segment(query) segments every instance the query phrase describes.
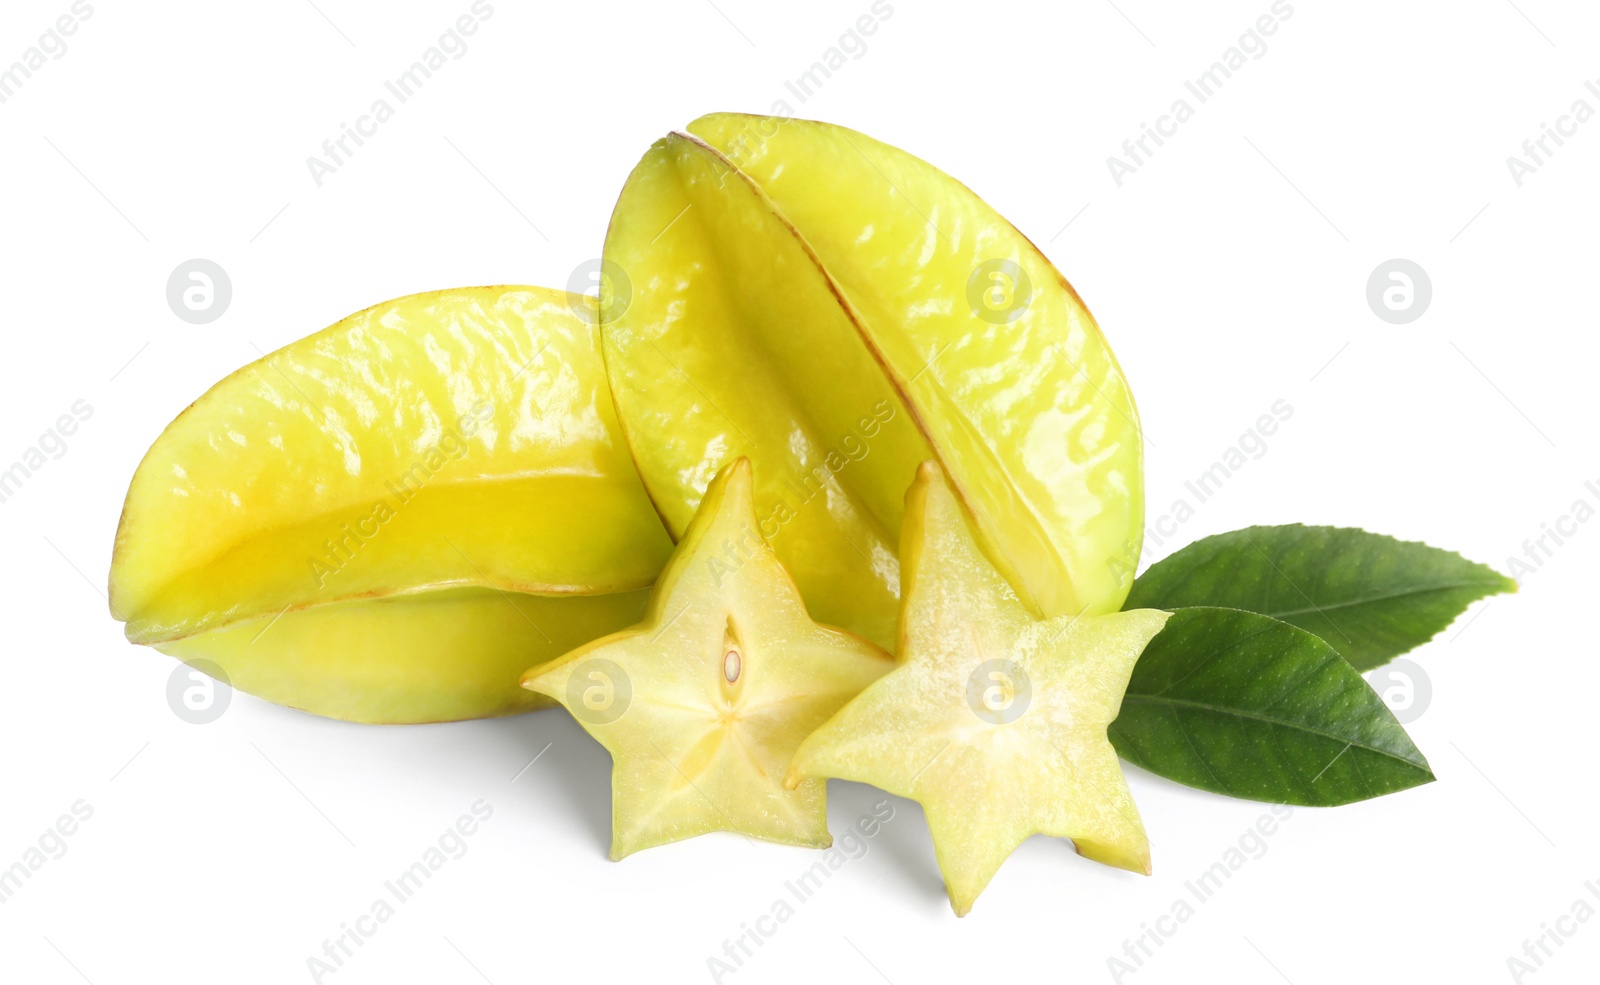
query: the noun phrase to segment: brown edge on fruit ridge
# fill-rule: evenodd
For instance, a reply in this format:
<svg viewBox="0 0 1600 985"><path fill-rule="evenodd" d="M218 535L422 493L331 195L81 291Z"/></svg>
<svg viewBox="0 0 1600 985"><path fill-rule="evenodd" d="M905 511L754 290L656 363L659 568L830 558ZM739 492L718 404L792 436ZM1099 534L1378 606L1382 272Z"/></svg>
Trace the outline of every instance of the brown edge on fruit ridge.
<svg viewBox="0 0 1600 985"><path fill-rule="evenodd" d="M804 254L823 276L824 282L865 343L874 360L883 366L881 355L866 336L856 314L803 236L775 206L754 181L716 148L692 133L675 130L655 141L640 159L641 164L658 148L665 150L672 138L683 139L707 152L750 186L759 201L799 243ZM639 477L649 500L674 543L679 543L689 530L686 523L683 533L676 533L643 472L639 470ZM616 387L608 386L621 432L637 470L637 457L630 428L617 400ZM638 169L637 163L625 182L607 226L606 243L610 242L618 212ZM900 388L891 381L891 387L917 425L919 432L926 434L926 429L915 408L906 402ZM602 319L601 355L609 384L611 376L604 340L604 320Z"/></svg>
<svg viewBox="0 0 1600 985"><path fill-rule="evenodd" d="M133 480L138 477L152 452L175 426L227 383L261 367L293 346L329 333L350 321L397 302L471 292L498 292L497 298L513 292L525 292L565 301L573 296L567 291L535 285L498 284L494 285L460 286L411 293L380 301L353 312L308 335L291 341L234 370L215 382L177 414L162 430L146 450L129 481L114 537L112 562L107 575L107 599L109 611L115 620L129 627L131 622L118 611L115 590L110 578L126 535L129 500L133 491ZM286 613L350 601L360 601L462 587L478 587L513 591L520 594L546 596L619 594L649 588L650 582L627 586L609 587L569 585L548 585L510 582L502 585L486 579L479 582L466 580L428 584L397 592L374 591L292 604L281 612ZM215 626L177 636L148 637L143 634L137 642L143 645L173 642L236 625L265 614L258 613L233 619ZM604 370L604 345L598 345ZM611 392L608 375L606 391Z"/></svg>
<svg viewBox="0 0 1600 985"><path fill-rule="evenodd" d="M859 131L830 122L797 117L778 118L756 114L726 111L718 113L705 114L690 123L691 127L700 119L712 116L736 117L747 120L781 119L786 123L800 123L820 128L842 131L875 143L890 147L943 176L967 192L1017 235L1053 273L1058 284L1063 287L1088 317L1091 327L1099 339L1119 377L1123 382L1133 414L1136 430L1140 437L1142 458L1143 435L1132 389L1126 385L1126 377L1110 345L1093 314L1074 287L1042 250L1024 233L964 182L921 157L895 145L889 145Z"/></svg>
<svg viewBox="0 0 1600 985"><path fill-rule="evenodd" d="M748 185L759 203L790 233L820 276L839 307L844 312L874 361L883 370L896 396L904 405L932 449L937 453L938 449L931 437L930 430L893 368L867 331L862 317L846 297L807 239L766 194L759 184L715 147L694 134L684 131L673 131L671 135L690 142L713 156ZM941 469L945 465L940 458Z"/></svg>
<svg viewBox="0 0 1600 985"><path fill-rule="evenodd" d="M181 641L236 627L245 623L270 616L277 618L302 612L341 604L389 599L399 599L463 589L475 589L540 598L595 598L632 593L650 589L650 584L621 587L578 585L557 585L509 581L504 583L485 578L465 578L427 583L393 591L378 589L330 598L318 598L290 604L276 613L269 610L244 614L175 635L144 636L136 642L142 645L157 645Z"/></svg>
<svg viewBox="0 0 1600 985"><path fill-rule="evenodd" d="M690 131L675 130L653 142L640 159L640 164L659 148L665 150L672 138L683 139L707 153L748 185L761 205L795 238L803 253L816 269L874 360L880 367L892 390L944 468L938 448L929 436L929 429L918 408L908 400L906 391L880 351L867 334L858 312L853 308L803 235L776 206L755 181L717 148ZM647 496L675 544L688 532L687 524L682 534L675 532L649 482L640 470L639 475ZM614 409L631 458L638 464L631 430L617 400L616 387L610 386ZM607 226L606 243L610 242L618 213L638 170L637 163L624 184ZM604 339L605 319L601 319L602 357L609 383L611 375ZM963 492L957 487L953 490L971 513L971 509ZM761 119L751 114L728 114L753 119Z"/></svg>
<svg viewBox="0 0 1600 985"><path fill-rule="evenodd" d="M914 161L946 178L969 194L1005 226L1011 228L1018 237L1052 273L1059 284L1084 313L1091 329L1099 340L1111 367L1122 384L1122 390L1129 404L1129 415L1138 439L1138 469L1142 476L1144 461L1144 436L1142 422L1132 388L1128 385L1127 378L1114 351L1092 312L1074 287L1049 258L1033 241L968 185L919 156L896 146L889 145L868 135L840 125L807 118L788 117L779 119L784 123L799 123L825 130L835 130L861 138L874 144L882 145L905 155ZM770 120L774 117L738 112L723 112L703 115L690 123L690 128L700 119L715 116L735 117L748 121ZM1138 515L1132 518L1132 528L1142 541L1145 513L1145 502L1141 491L1138 501ZM948 483L971 515L976 516L967 500L965 493L941 461ZM787 220L769 203L779 218L787 224ZM832 289L832 280L823 271ZM811 254L810 245L806 243L807 252ZM1131 571L1128 580L1131 588L1132 576ZM1036 522L1042 529L1043 525L1034 516ZM922 422L918 419L918 427L922 429ZM935 447L930 439L930 447Z"/></svg>
<svg viewBox="0 0 1600 985"><path fill-rule="evenodd" d="M874 361L878 364L893 392L905 408L946 478L947 483L969 518L976 520L978 514L965 490L952 473L946 452L935 438L920 409L911 398L908 384L894 368L870 336L861 315L848 300L807 239L766 194L758 184L715 147L696 135L682 131L674 131L672 135L688 141L707 151L750 186L759 201L794 237L831 292ZM1015 586L1036 611L1039 605L1026 585ZM1029 513L1036 527L1043 528L1043 524L1030 508ZM760 118L749 114L732 114L751 119Z"/></svg>

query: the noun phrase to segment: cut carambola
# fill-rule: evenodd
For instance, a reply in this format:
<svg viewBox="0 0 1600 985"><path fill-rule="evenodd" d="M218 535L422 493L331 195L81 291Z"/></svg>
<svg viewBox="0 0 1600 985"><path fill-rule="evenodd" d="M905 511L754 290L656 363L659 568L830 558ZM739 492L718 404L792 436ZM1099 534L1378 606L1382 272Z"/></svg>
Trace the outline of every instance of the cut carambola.
<svg viewBox="0 0 1600 985"><path fill-rule="evenodd" d="M648 615L640 625L594 642L523 676L523 686L559 700L612 755L613 858L719 829L786 844L828 847L824 780L784 787L784 773L796 748L810 732L894 664L888 654L854 634L813 623L795 585L762 536L754 509L751 464L741 457L717 474L652 593Z"/></svg>
<svg viewBox="0 0 1600 985"><path fill-rule="evenodd" d="M901 666L869 687L802 744L789 771L789 783L825 776L860 781L922 803L954 912L964 916L1005 859L1027 838L1037 833L1072 839L1080 855L1145 875L1150 871L1149 842L1106 731L1116 717L1135 661L1170 615L1154 609L1040 620L1032 615L980 550L953 492L936 466L929 462L908 494L901 557L904 598L900 628Z"/></svg>

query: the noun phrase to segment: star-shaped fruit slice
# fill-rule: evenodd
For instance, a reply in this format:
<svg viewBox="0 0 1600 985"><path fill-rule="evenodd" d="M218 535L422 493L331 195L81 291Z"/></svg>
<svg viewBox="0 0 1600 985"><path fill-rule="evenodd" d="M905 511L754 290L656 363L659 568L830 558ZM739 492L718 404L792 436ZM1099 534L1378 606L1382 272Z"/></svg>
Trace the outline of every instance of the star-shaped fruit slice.
<svg viewBox="0 0 1600 985"><path fill-rule="evenodd" d="M751 464L742 457L722 469L710 483L694 517L654 587L643 624L600 639L523 675L522 686L558 699L613 756L613 858L720 829L785 844L828 847L824 780L785 787L785 770L802 740L869 684L893 668L893 659L878 647L847 632L813 623L797 588L763 536L754 506Z"/></svg>
<svg viewBox="0 0 1600 985"><path fill-rule="evenodd" d="M899 667L867 688L802 744L791 766L788 782L802 784L824 776L864 782L923 804L952 908L964 916L1005 859L1028 837L1037 833L1072 839L1080 855L1148 875L1149 842L1106 732L1119 708L1136 659L1170 614L1156 610L1036 619L979 549L960 505L935 463L923 464L909 492L901 542L902 600Z"/></svg>

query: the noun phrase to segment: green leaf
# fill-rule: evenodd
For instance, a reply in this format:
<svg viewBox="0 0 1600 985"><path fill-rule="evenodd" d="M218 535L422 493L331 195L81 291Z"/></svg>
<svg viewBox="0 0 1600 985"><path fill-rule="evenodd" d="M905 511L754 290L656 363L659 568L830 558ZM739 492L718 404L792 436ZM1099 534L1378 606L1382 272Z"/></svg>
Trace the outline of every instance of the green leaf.
<svg viewBox="0 0 1600 985"><path fill-rule="evenodd" d="M1383 701L1341 655L1317 636L1263 615L1232 609L1199 607L1177 610L1137 661L1120 713L1108 732L1115 749L1129 762L1180 783L1241 798L1299 805L1330 806L1364 800L1432 781L1432 770Z"/></svg>
<svg viewBox="0 0 1600 985"><path fill-rule="evenodd" d="M1283 620L1322 637L1359 670L1370 670L1426 642L1449 625L1472 602L1487 595L1516 591L1516 581L1490 568L1443 550L1357 529L1296 525L1251 527L1199 540L1150 567L1135 583L1124 608L1177 609L1196 605L1242 609Z"/></svg>

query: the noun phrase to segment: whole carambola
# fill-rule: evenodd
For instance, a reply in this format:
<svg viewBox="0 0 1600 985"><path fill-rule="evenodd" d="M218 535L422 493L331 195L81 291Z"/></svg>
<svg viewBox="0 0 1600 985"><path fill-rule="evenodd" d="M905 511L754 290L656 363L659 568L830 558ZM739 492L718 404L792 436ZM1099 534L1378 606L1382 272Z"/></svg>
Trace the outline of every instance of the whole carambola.
<svg viewBox="0 0 1600 985"><path fill-rule="evenodd" d="M916 157L843 127L805 121L717 113L655 143L630 175L613 215L604 250L610 276L631 286L601 311L606 361L619 416L648 493L675 536L682 535L706 486L720 467L742 454L754 462L761 529L798 583L814 615L892 648L898 609L897 539L904 512L902 497L921 460L937 460L974 523L982 547L1031 611L1047 616L1116 611L1129 589L1142 533L1142 453L1134 402L1100 329L1068 283L1025 237L963 185Z"/></svg>
<svg viewBox="0 0 1600 985"><path fill-rule="evenodd" d="M519 712L548 703L516 685L523 668L638 620L671 543L652 510L617 434L594 325L576 312L572 295L539 288L486 286L418 294L377 305L246 366L217 384L173 421L150 448L129 486L110 572L110 605L130 638L226 676L233 685L267 699L335 718L386 723L451 720Z"/></svg>

